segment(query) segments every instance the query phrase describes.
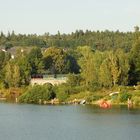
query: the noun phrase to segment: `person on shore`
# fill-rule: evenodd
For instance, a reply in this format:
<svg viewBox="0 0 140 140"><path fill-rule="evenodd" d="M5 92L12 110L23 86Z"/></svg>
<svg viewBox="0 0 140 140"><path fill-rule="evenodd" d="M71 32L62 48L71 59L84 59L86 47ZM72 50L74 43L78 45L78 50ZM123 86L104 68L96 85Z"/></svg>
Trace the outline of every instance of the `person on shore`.
<svg viewBox="0 0 140 140"><path fill-rule="evenodd" d="M133 105L131 100L128 98L128 108L132 107L132 105Z"/></svg>

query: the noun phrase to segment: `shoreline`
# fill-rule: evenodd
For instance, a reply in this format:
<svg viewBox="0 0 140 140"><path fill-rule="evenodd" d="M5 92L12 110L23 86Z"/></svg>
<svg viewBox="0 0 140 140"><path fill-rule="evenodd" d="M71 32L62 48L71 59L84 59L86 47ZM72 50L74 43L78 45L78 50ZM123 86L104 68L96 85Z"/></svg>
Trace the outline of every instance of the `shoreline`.
<svg viewBox="0 0 140 140"><path fill-rule="evenodd" d="M51 101L46 102L45 105L44 103L38 104L40 103L36 104L38 103L23 103L12 101L0 100L0 103L8 103L12 104L25 105L23 104L32 105L42 105L46 106L44 105L49 106L51 105L52 106L63 105L67 105L65 106L70 105L92 105L90 106L94 105L92 106L97 106L101 108L103 107L100 107L99 103L95 102L89 103L88 102L84 104L76 103L70 103L66 102L54 103L52 104ZM127 106L129 108L140 108L140 105L134 105L134 104L131 106L130 106L126 103L112 103L110 107L105 109L113 108L115 106Z"/></svg>

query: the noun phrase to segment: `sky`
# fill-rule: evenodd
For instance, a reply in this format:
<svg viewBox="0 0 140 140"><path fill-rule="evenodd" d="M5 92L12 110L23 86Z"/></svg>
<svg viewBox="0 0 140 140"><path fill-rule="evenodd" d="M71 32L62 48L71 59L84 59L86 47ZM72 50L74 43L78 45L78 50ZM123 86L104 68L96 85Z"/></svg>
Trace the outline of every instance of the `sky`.
<svg viewBox="0 0 140 140"><path fill-rule="evenodd" d="M51 34L56 34L59 30L61 34L62 33L70 33L75 31L81 29L85 31L86 29L94 31L100 30L111 30L115 31L118 30L126 32L127 31L133 31L135 25L140 26L140 0L0 0L0 31L6 33L13 30L17 33L28 34L34 33L39 34L43 34L48 31Z"/></svg>

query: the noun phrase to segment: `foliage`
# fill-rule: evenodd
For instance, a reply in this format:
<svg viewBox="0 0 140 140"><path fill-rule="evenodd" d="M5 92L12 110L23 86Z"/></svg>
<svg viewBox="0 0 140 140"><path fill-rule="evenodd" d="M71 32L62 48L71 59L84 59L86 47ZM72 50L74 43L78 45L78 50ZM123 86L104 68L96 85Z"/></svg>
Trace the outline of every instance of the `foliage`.
<svg viewBox="0 0 140 140"><path fill-rule="evenodd" d="M20 85L20 79L21 75L20 77L20 71L19 66L15 64L11 61L10 62L9 61L5 67L5 81L4 81L7 86L10 87L19 87Z"/></svg>
<svg viewBox="0 0 140 140"><path fill-rule="evenodd" d="M30 82L30 77L32 68L29 62L28 63L28 58L27 60L26 56L23 56L17 59L17 64L19 67L21 78L20 84L23 85L28 85Z"/></svg>
<svg viewBox="0 0 140 140"><path fill-rule="evenodd" d="M74 74L69 74L67 78L68 78L67 82L69 86L73 87L77 86L81 86L80 85L82 79L80 75Z"/></svg>
<svg viewBox="0 0 140 140"><path fill-rule="evenodd" d="M63 73L64 69L65 71L66 62L65 64L66 54L63 50L63 49L58 48L54 47L51 47L47 49L46 50L44 53L44 60L46 68L46 69L50 69L51 73L54 74L59 73Z"/></svg>
<svg viewBox="0 0 140 140"><path fill-rule="evenodd" d="M101 86L104 87L112 87L112 76L111 76L108 62L108 59L104 59L106 60L103 60L102 64L100 65L99 72L99 81Z"/></svg>
<svg viewBox="0 0 140 140"><path fill-rule="evenodd" d="M61 84L63 85L60 85L56 87L56 92L55 90L56 94L56 98L58 98L60 102L65 101L69 96L69 89L66 84Z"/></svg>
<svg viewBox="0 0 140 140"><path fill-rule="evenodd" d="M44 58L45 69L48 70L51 74L64 73L74 72L77 73L79 72L79 68L76 60L72 54L69 54L69 51L61 48L54 47L51 47L47 48L43 54Z"/></svg>
<svg viewBox="0 0 140 140"><path fill-rule="evenodd" d="M36 47L37 48L33 48L28 55L27 60L29 63L31 67L31 75L41 74L43 71L44 66L43 61L43 56L41 52L41 49Z"/></svg>
<svg viewBox="0 0 140 140"><path fill-rule="evenodd" d="M76 94L71 94L68 99L69 101L73 101L75 99L85 99L86 100L90 98L88 97L92 97L93 93L92 93L88 91L81 92L83 91L80 92Z"/></svg>
<svg viewBox="0 0 140 140"><path fill-rule="evenodd" d="M132 95L126 90L122 91L119 95L119 98L120 102L125 102L129 99L127 98L131 99Z"/></svg>
<svg viewBox="0 0 140 140"><path fill-rule="evenodd" d="M19 102L24 103L39 103L39 100L46 101L47 101L54 98L55 97L55 93L54 93L52 85L48 84L42 86L38 85L32 87L28 87L30 88L21 96L20 95Z"/></svg>
<svg viewBox="0 0 140 140"><path fill-rule="evenodd" d="M84 47L79 47L77 48L77 52L79 52L81 56L79 60L79 64L81 69L80 68L81 75L83 78L85 82L85 84L87 87L91 85L92 85L93 82L96 81L96 73L93 72L95 72L94 59L94 55L92 49L88 46L82 46Z"/></svg>
<svg viewBox="0 0 140 140"><path fill-rule="evenodd" d="M78 46L86 46L84 45L90 46L94 49L102 51L107 50L119 48L123 48L125 51L129 51L133 42L134 37L140 35L139 30L134 30L137 32L129 32L125 33L118 31L114 32L106 30L104 31L94 31L86 30L85 32L82 30L75 30L77 31L70 33L72 34L61 34L59 31L57 34L53 35L46 33L43 35L29 34L31 35L20 34L16 35L14 32L14 31L8 33L8 35L6 35L2 32L1 31L0 38L0 45L4 45L4 46L8 43L13 45L14 46L27 46L32 47L30 46L45 47L49 47L53 46L65 48L75 48Z"/></svg>
<svg viewBox="0 0 140 140"><path fill-rule="evenodd" d="M1 88L21 87L26 86L30 84L30 79L36 75L51 74L57 75L58 74L69 74L67 84L56 87L56 96L62 101L66 100L70 95L78 93L82 91L92 91L93 93L99 89L103 89L104 88L108 89L112 88L119 86L125 86L137 84L140 80L140 32L138 27L135 27L135 32L130 32L124 33L119 31L113 32L107 30L102 32L98 31L97 32L91 31L85 31L80 30L70 34L62 34L59 32L55 35L51 35L47 33L43 35L23 35L19 34L17 35L13 32L6 35L1 32L0 37L0 78ZM49 87L43 86L37 86L29 88L24 96L27 102L32 102L36 103L40 97L47 100L51 99L50 94L48 90ZM119 99L121 102L125 102L130 96L129 92L124 91L120 96ZM16 45L17 50L12 51ZM140 86L136 86L135 89L138 90ZM93 96L93 100L99 97ZM27 46L27 52L24 50ZM14 53L14 59L11 57ZM22 47L24 51L20 51ZM45 92L45 95L42 93ZM53 89L49 90L52 91ZM37 90L38 92L34 91Z"/></svg>
<svg viewBox="0 0 140 140"><path fill-rule="evenodd" d="M129 77L129 81L131 85L132 83L135 84L140 81L140 38L136 39L138 40L135 40L133 44L131 49L130 53L129 57L130 55L130 64L131 68L130 66Z"/></svg>
<svg viewBox="0 0 140 140"><path fill-rule="evenodd" d="M91 47L85 46L81 47L78 47L78 51L80 54L79 63L81 70L81 75L85 84L88 89L97 89L97 87L110 87L118 85L127 85L128 81L129 63L128 59L127 54L123 52L124 51L120 49L115 52L111 51L100 52L98 51L93 51Z"/></svg>

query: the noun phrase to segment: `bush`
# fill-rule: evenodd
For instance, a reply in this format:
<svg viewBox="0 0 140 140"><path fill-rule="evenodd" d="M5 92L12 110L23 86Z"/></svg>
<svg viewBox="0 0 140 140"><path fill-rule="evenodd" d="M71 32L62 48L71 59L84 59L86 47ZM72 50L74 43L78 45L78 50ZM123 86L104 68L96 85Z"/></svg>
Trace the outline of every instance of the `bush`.
<svg viewBox="0 0 140 140"><path fill-rule="evenodd" d="M69 96L69 89L66 84L61 84L63 85L58 85L60 86L56 87L56 98L58 98L60 102L62 102L66 100Z"/></svg>
<svg viewBox="0 0 140 140"><path fill-rule="evenodd" d="M42 86L40 85L36 85L32 87L29 88L23 95L19 97L19 102L24 103L39 103L39 101L40 99L46 101L47 101L55 97L55 94L53 90L53 86L50 84L46 84Z"/></svg>
<svg viewBox="0 0 140 140"><path fill-rule="evenodd" d="M122 91L119 95L119 101L121 102L125 102L129 99L127 98L131 99L132 95L126 91Z"/></svg>

